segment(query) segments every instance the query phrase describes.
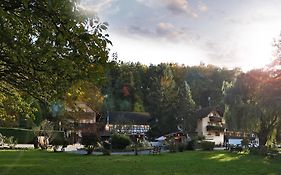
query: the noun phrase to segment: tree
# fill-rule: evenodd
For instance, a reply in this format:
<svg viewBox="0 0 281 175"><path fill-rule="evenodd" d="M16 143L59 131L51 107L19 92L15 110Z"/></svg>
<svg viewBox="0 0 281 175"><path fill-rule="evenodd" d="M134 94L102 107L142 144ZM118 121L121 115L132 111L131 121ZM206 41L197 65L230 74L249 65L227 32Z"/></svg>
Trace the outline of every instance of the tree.
<svg viewBox="0 0 281 175"><path fill-rule="evenodd" d="M85 111L90 109L92 111L99 113L104 103L104 96L101 92L101 91L97 86L90 82L82 81L80 81L75 84L67 91L65 99L65 102L64 107L68 109L67 113L72 119L77 120L79 119L79 115L81 111ZM59 120L63 120L63 117L62 119Z"/></svg>
<svg viewBox="0 0 281 175"><path fill-rule="evenodd" d="M263 70L253 70L247 73L243 74L239 76L234 84L231 88L227 90L226 100L226 104L230 106L231 115L235 116L231 118L235 118L237 123L238 129L245 129L249 131L253 131L257 133L260 141L260 145L272 145L272 140L276 140L276 131L280 122L281 109L280 111L281 97L281 82L279 76L276 72L269 69L265 69Z"/></svg>
<svg viewBox="0 0 281 175"><path fill-rule="evenodd" d="M171 68L166 64L161 64L157 66L150 66L147 75L148 82L146 88L146 96L145 100L146 108L149 112L156 120L152 128L150 135L153 136L158 136L172 132L177 131L177 121L175 111L176 113L176 101L175 103L177 93L176 92L176 86L172 72Z"/></svg>
<svg viewBox="0 0 281 175"><path fill-rule="evenodd" d="M104 69L107 63L108 57L108 44L111 42L107 39L108 35L103 33L107 27L107 23L100 23L97 18L90 18L84 15L82 10L79 9L78 2L74 0L64 0L60 1L52 0L44 0L40 1L30 0L23 0L15 1L3 0L0 6L0 45L1 49L0 54L0 92L6 93L12 93L10 86L43 101L48 101L55 98L62 98L68 88L78 79L97 81L101 81Z"/></svg>
<svg viewBox="0 0 281 175"><path fill-rule="evenodd" d="M5 86L9 88L11 93L6 93L0 92L0 126L11 127L32 127L32 122L36 117L35 115L38 110L38 106L36 106L37 102L33 99L23 93L22 93L14 88L8 85ZM29 122L30 122L30 126L27 126Z"/></svg>
<svg viewBox="0 0 281 175"><path fill-rule="evenodd" d="M211 65L204 66L200 65L202 66L194 66L186 69L185 80L190 86L192 93L192 95L197 106L199 107L216 106L222 104L223 100L223 95L221 89L222 86L224 81L228 81L229 82L234 81L236 74L239 74L239 69L228 70L223 68L221 68Z"/></svg>
<svg viewBox="0 0 281 175"><path fill-rule="evenodd" d="M65 99L66 106L70 108L74 111L78 111L81 110L77 104L78 103L82 103L84 104L93 111L99 111L101 108L104 102L104 97L102 93L101 92L100 88L96 87L98 86L90 82L82 81L80 81L75 84L67 91Z"/></svg>
<svg viewBox="0 0 281 175"><path fill-rule="evenodd" d="M197 120L195 117L194 113L195 109L195 103L192 98L191 91L189 85L184 81L178 86L177 99L176 97L177 102L176 106L177 106L176 112L177 114L178 126L180 126L182 130L186 131L187 132L191 132L195 131L196 124Z"/></svg>

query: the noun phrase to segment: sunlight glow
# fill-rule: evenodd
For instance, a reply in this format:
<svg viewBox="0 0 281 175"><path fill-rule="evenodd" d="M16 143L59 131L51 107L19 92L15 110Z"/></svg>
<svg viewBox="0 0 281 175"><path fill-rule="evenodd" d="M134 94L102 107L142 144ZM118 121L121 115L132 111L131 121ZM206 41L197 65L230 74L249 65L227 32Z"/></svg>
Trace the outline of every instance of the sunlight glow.
<svg viewBox="0 0 281 175"><path fill-rule="evenodd" d="M233 155L231 158L231 156L224 154L218 154L216 155L215 155L209 158L211 160L216 160L222 162L226 162L230 161L237 160L241 157L238 155L234 157Z"/></svg>
<svg viewBox="0 0 281 175"><path fill-rule="evenodd" d="M190 45L175 42L173 43L163 40L159 46L159 41L152 40L154 39L131 37L133 38L119 37L121 36L115 37L112 34L112 40L114 44L112 49L112 53L117 52L120 60L127 62L139 62L148 65L152 64L167 63L175 63L189 65L197 65L203 60L201 59L205 57L203 52L195 47Z"/></svg>
<svg viewBox="0 0 281 175"><path fill-rule="evenodd" d="M260 23L256 23L251 25L244 28L244 32L239 36L238 40L240 41L237 47L239 51L237 56L242 59L241 62L241 66L243 70L249 70L255 68L261 68L265 66L271 62L273 58L274 49L273 45L274 33L278 36L278 27L275 28L274 24L271 25L273 26L268 26L265 24Z"/></svg>

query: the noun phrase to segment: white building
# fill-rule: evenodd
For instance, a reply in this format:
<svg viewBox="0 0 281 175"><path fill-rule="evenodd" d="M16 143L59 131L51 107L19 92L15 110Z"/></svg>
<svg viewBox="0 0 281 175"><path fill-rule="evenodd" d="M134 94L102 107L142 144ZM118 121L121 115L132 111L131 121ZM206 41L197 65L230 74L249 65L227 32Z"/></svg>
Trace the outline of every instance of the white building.
<svg viewBox="0 0 281 175"><path fill-rule="evenodd" d="M224 143L224 134L226 130L225 127L225 121L223 118L223 112L222 112L218 109L210 107L199 110L197 113L198 120L197 121L197 126L196 131L198 135L199 136L204 137L206 141L216 142L214 143L217 145L223 145Z"/></svg>

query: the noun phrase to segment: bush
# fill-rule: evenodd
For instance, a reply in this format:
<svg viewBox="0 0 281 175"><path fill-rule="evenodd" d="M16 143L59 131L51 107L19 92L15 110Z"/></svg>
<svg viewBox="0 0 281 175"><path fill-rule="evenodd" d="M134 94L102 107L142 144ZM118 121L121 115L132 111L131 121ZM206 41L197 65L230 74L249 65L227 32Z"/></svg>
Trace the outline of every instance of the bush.
<svg viewBox="0 0 281 175"><path fill-rule="evenodd" d="M0 133L4 136L9 137L13 136L14 138L17 142L17 143L22 144L28 144L33 143L34 138L35 136L32 130L16 128L6 128L0 127Z"/></svg>
<svg viewBox="0 0 281 175"><path fill-rule="evenodd" d="M0 145L1 147L4 143L4 137L0 132Z"/></svg>
<svg viewBox="0 0 281 175"><path fill-rule="evenodd" d="M183 152L185 149L187 145L188 144L183 143L179 143L177 147L179 152Z"/></svg>
<svg viewBox="0 0 281 175"><path fill-rule="evenodd" d="M111 143L108 141L104 141L103 144L103 148L106 149L110 150L111 148Z"/></svg>
<svg viewBox="0 0 281 175"><path fill-rule="evenodd" d="M50 142L51 145L63 145L67 144L67 141L64 136L64 132L60 131L54 131L53 137Z"/></svg>
<svg viewBox="0 0 281 175"><path fill-rule="evenodd" d="M258 147L258 154L264 156L266 156L268 153L269 149L265 146L262 146Z"/></svg>
<svg viewBox="0 0 281 175"><path fill-rule="evenodd" d="M10 137L12 136L16 140L18 144L33 144L34 142L34 138L36 138L36 135L35 135L33 130L17 128L6 128L0 127L0 132L3 136ZM55 139L63 140L64 138L64 132L62 131L53 131L54 135L54 138L52 139L57 140Z"/></svg>
<svg viewBox="0 0 281 175"><path fill-rule="evenodd" d="M97 144L99 140L97 135L95 134L82 134L82 138L81 142L84 146L97 145Z"/></svg>
<svg viewBox="0 0 281 175"><path fill-rule="evenodd" d="M82 134L82 138L81 143L84 145L87 152L87 154L91 154L98 145L99 138L98 137L96 134L88 133L86 134Z"/></svg>
<svg viewBox="0 0 281 175"><path fill-rule="evenodd" d="M213 150L215 146L215 142L203 141L201 143L201 148L204 150L209 151Z"/></svg>
<svg viewBox="0 0 281 175"><path fill-rule="evenodd" d="M197 140L192 140L188 142L186 148L186 150L196 150L197 146Z"/></svg>
<svg viewBox="0 0 281 175"><path fill-rule="evenodd" d="M103 150L102 148L103 155L110 155L111 153L111 143L108 141L104 141L103 144Z"/></svg>
<svg viewBox="0 0 281 175"><path fill-rule="evenodd" d="M279 153L279 151L275 149L271 149L265 146L262 146L258 147L253 147L249 148L250 152L250 154L256 155L267 156L274 157L278 157Z"/></svg>
<svg viewBox="0 0 281 175"><path fill-rule="evenodd" d="M69 140L65 139L67 138L63 138L57 137L59 138L55 138L51 141L51 145L53 145L53 148L54 152L57 152L59 147L62 146L61 149L61 151L65 151L64 150L67 146L69 144Z"/></svg>
<svg viewBox="0 0 281 175"><path fill-rule="evenodd" d="M255 155L259 155L259 148L257 147L250 147L249 149L249 153Z"/></svg>
<svg viewBox="0 0 281 175"><path fill-rule="evenodd" d="M171 153L175 153L177 150L178 146L174 141L170 141L168 145L168 148Z"/></svg>
<svg viewBox="0 0 281 175"><path fill-rule="evenodd" d="M131 144L131 141L129 137L125 135L118 134L114 134L112 137L111 142L113 150L114 149L118 149L122 150L126 148L127 146Z"/></svg>
<svg viewBox="0 0 281 175"><path fill-rule="evenodd" d="M4 145L2 144L6 144L9 146L7 147L14 148L15 148L15 146L17 143L13 136L7 137L8 136L3 136L0 132L0 146Z"/></svg>

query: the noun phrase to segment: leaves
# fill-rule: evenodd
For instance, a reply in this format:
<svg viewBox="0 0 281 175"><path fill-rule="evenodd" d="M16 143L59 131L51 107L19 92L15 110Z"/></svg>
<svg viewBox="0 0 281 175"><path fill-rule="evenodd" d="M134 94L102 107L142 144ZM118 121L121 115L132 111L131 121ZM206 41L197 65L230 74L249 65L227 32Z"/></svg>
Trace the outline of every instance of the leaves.
<svg viewBox="0 0 281 175"><path fill-rule="evenodd" d="M228 121L230 129L242 129L251 132L253 131L258 133L260 138L260 144L265 145L273 132L281 122L280 117L281 113L280 109L281 99L281 95L280 80L276 79L276 78L270 69L264 70L253 70L247 73L241 74L237 79L233 86L226 90L226 96L225 101L229 107L230 111ZM233 128L234 124L236 127Z"/></svg>
<svg viewBox="0 0 281 175"><path fill-rule="evenodd" d="M2 49L0 53L0 71L1 77L0 81L9 84L15 88L43 101L47 101L57 98L62 98L66 91L75 81L80 80L97 81L102 79L101 77L104 73L104 69L99 67L107 67L108 51L107 44L111 42L107 39L107 35L103 33L106 25L102 23L89 26L97 32L92 32L87 25L88 18L78 11L76 2L68 0L58 1L52 1L48 0L32 2L26 0L22 0L17 3L3 3L0 7L1 18L0 21L0 45Z"/></svg>

